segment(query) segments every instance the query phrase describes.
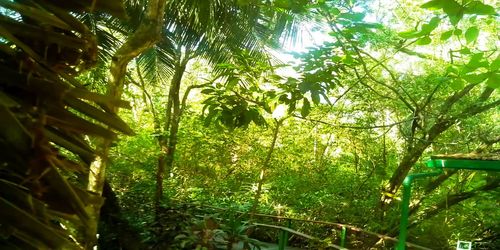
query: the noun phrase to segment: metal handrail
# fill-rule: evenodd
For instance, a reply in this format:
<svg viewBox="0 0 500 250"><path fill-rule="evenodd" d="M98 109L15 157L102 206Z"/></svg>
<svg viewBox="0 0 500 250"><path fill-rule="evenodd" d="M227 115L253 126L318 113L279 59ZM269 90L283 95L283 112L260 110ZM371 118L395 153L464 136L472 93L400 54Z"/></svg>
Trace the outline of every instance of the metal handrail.
<svg viewBox="0 0 500 250"><path fill-rule="evenodd" d="M351 231L364 233L368 235L374 236L384 241L390 241L401 244L399 240L396 238L381 234L362 229L351 225L339 223L325 221L321 221L305 219L294 218L279 216L264 214L255 213L254 216L259 217L279 219L285 220L305 222L316 224L335 226L341 229L344 228L351 230ZM432 250L432 249L408 242L403 242L406 246L422 250ZM224 211L230 209L223 208L207 205L200 205L202 206ZM243 214L248 214L240 211L235 211L236 213ZM345 247L341 249L346 249ZM337 246L340 247L342 246Z"/></svg>

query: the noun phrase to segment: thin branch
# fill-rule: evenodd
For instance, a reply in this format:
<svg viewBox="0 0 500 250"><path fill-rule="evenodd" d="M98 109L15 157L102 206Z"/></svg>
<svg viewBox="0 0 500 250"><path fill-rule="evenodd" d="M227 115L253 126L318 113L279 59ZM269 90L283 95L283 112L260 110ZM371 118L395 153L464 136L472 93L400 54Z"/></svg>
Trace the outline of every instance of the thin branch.
<svg viewBox="0 0 500 250"><path fill-rule="evenodd" d="M367 56L372 60L378 64L388 73L390 77L393 81L395 83L400 87L403 92L412 102L415 106L416 109L418 109L418 107L417 103L411 95L407 92L405 88L401 87L401 85L399 81L393 72L389 69L387 65L384 64L380 61L374 57L370 54L360 49L355 46L353 46L360 57L361 59L361 54L363 54Z"/></svg>
<svg viewBox="0 0 500 250"><path fill-rule="evenodd" d="M426 106L429 105L432 100L433 97L436 92L437 94L437 91L441 85L441 83L437 84L435 88L433 90L427 97L425 101L421 106L421 110L425 110Z"/></svg>
<svg viewBox="0 0 500 250"><path fill-rule="evenodd" d="M420 58L425 59L431 60L438 61L438 59L430 55L425 54L413 51L407 48L401 48L398 50L404 53L412 56L416 56Z"/></svg>
<svg viewBox="0 0 500 250"><path fill-rule="evenodd" d="M137 64L136 69L139 79L140 85L141 91L142 89L143 94L147 99L148 100L150 109L151 109L154 121L154 125L156 132L159 132L160 128L159 120L157 115L156 110L154 106L152 98L148 91L146 89L144 79L140 70L139 64L138 66ZM129 75L128 75L131 80L133 78ZM133 83L136 81L132 81Z"/></svg>
<svg viewBox="0 0 500 250"><path fill-rule="evenodd" d="M308 121L313 122L324 124L333 127L341 128L356 129L370 129L383 128L392 127L396 125L411 121L415 118L412 117L412 118L393 123L389 124L380 125L366 126L362 126L342 125L337 125L333 124L323 121L315 119L303 117L298 115L293 115L293 117L301 119Z"/></svg>
<svg viewBox="0 0 500 250"><path fill-rule="evenodd" d="M380 97L384 98L385 99L393 100L394 98L387 96L384 95L380 93L367 84L365 83L364 83L363 79L367 76L367 72L362 78L360 75L357 69L355 68L353 68L354 71L356 76L358 79L358 83L359 83L370 90L371 91Z"/></svg>
<svg viewBox="0 0 500 250"><path fill-rule="evenodd" d="M455 119L462 119L468 117L474 116L475 115L486 111L492 108L497 107L500 105L500 99L488 104L487 104L483 106L479 106L473 105L468 108L463 112L454 118Z"/></svg>
<svg viewBox="0 0 500 250"><path fill-rule="evenodd" d="M446 114L451 109L453 105L457 102L463 97L467 94L475 87L479 84L475 83L474 84L470 84L464 87L461 91L457 92L453 95L448 98L447 99L441 107L441 114Z"/></svg>
<svg viewBox="0 0 500 250"><path fill-rule="evenodd" d="M346 96L348 92L353 88L351 87L350 87L345 91L337 98L335 100L332 104L331 102L331 106L333 106L341 99L345 96Z"/></svg>
<svg viewBox="0 0 500 250"><path fill-rule="evenodd" d="M243 96L236 91L232 90L231 92L238 97L244 100L255 104L261 106L265 106L265 102L260 102Z"/></svg>
<svg viewBox="0 0 500 250"><path fill-rule="evenodd" d="M210 82L204 84L194 85L188 86L188 87L185 92L182 99L181 104L180 115L181 117L184 112L186 105L187 99L190 93L190 91L194 89L206 87L210 85L212 83Z"/></svg>
<svg viewBox="0 0 500 250"><path fill-rule="evenodd" d="M401 94L397 89L375 78L368 69L366 62L362 59L362 57L359 52L357 52L360 60L360 62L366 74L371 80L380 85L390 90L397 96L399 100L403 102L407 108L414 112L416 108L411 105ZM382 63L380 63L377 65L384 67ZM409 96L411 101L414 102L412 98ZM354 49L358 51L357 47Z"/></svg>

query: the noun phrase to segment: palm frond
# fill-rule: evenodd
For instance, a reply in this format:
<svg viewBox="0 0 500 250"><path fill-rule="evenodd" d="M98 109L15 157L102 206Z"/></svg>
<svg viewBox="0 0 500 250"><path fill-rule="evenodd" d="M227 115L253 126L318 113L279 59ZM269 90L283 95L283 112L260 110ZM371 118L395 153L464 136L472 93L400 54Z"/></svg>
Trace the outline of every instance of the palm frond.
<svg viewBox="0 0 500 250"><path fill-rule="evenodd" d="M175 59L173 58L175 54L172 50L173 47L168 40L169 39L165 39L152 48L149 49L138 57L136 61L141 70L144 74L144 78L151 82L155 84L165 83L168 78L173 72L174 65Z"/></svg>
<svg viewBox="0 0 500 250"><path fill-rule="evenodd" d="M124 16L123 5L120 1L38 1L25 0L21 1L0 1L0 7L11 10L0 14L0 71L2 75L0 82L0 160L0 232L0 245L15 249L81 249L82 245L76 241L78 235L72 235L71 231L81 229L84 236L91 219L87 207L102 203L102 199L81 189L65 178L71 173L86 173L92 160L96 153L83 138L84 134L110 138L115 137L116 133L107 127L129 134L133 132L121 119L101 108L114 105L127 106L123 101L110 99L105 96L87 91L73 76L93 65L96 61L97 43L89 28L68 12L88 11L105 12L118 16ZM58 150L63 147L80 159L73 162ZM99 42L112 44L113 40L108 37Z"/></svg>

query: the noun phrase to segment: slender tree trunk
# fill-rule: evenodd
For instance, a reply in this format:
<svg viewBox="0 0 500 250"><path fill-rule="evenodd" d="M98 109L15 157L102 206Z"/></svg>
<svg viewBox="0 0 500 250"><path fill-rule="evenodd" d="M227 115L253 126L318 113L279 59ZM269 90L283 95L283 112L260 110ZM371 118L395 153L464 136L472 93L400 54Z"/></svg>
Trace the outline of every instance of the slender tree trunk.
<svg viewBox="0 0 500 250"><path fill-rule="evenodd" d="M390 206L386 206L391 203L393 197L399 188L402 184L404 179L410 171L414 164L419 160L423 153L432 143L436 138L456 122L449 120L436 123L429 131L428 135L413 145L408 147L406 152L399 164L397 169L393 174L389 182L389 184L386 190L386 195L383 196L381 202L381 207L384 211Z"/></svg>
<svg viewBox="0 0 500 250"><path fill-rule="evenodd" d="M112 58L110 67L107 93L111 98L116 100L120 99L123 91L127 67L130 61L143 52L154 45L160 38L163 21L163 17L165 5L165 1L159 0L149 0L146 9L146 14L142 23L139 27L116 52ZM105 177L105 172L108 162L108 157L111 140L104 140L97 144L97 151L100 152L101 157L97 157L91 165L87 189L100 195L102 195ZM86 235L89 246L95 245L95 236L97 232L99 217L100 206L95 206L90 213L93 218L92 225L89 225L90 235ZM118 107L112 106L107 108L115 115L118 111Z"/></svg>
<svg viewBox="0 0 500 250"><path fill-rule="evenodd" d="M159 144L161 152L158 161L158 166L156 176L156 190L154 200L155 213L158 219L160 212L161 201L163 197L163 184L165 177L165 173L170 174L173 168L174 162L174 156L176 149L178 138L178 133L181 114L180 89L183 76L190 58L190 52L188 48L183 56L179 47L178 51L179 59L174 69L174 73L169 90L166 112L165 132L169 135L168 136L162 135L159 140Z"/></svg>
<svg viewBox="0 0 500 250"><path fill-rule="evenodd" d="M250 212L250 219L252 219L256 212L262 192L262 188L265 181L265 174L269 166L272 155L274 151L279 132L279 130L284 120L285 119L281 119L276 121L276 126L273 132L273 136L272 141L265 159L260 172L259 177L257 188L254 198L253 204L251 209Z"/></svg>

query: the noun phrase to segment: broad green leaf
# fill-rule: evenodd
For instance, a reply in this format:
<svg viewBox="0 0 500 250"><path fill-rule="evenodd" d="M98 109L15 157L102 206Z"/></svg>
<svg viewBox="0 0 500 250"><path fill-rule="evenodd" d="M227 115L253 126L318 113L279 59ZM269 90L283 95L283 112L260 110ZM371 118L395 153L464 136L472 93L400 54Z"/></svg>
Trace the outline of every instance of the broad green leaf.
<svg viewBox="0 0 500 250"><path fill-rule="evenodd" d="M399 36L403 38L408 39L416 38L420 36L420 32L415 30L410 30L412 31L406 31L398 33Z"/></svg>
<svg viewBox="0 0 500 250"><path fill-rule="evenodd" d="M466 32L465 33L465 38L468 44L469 43L475 42L479 35L479 29L475 26L472 27L468 28Z"/></svg>
<svg viewBox="0 0 500 250"><path fill-rule="evenodd" d="M379 23L358 23L357 26L361 26L366 28L369 29L379 29L383 28L383 25Z"/></svg>
<svg viewBox="0 0 500 250"><path fill-rule="evenodd" d="M428 2L427 2L420 6L421 8L428 9L434 9L434 10L442 8L442 0L433 0Z"/></svg>
<svg viewBox="0 0 500 250"><path fill-rule="evenodd" d="M500 69L500 54L496 59L491 62L490 66L490 70L493 71L498 71L496 70Z"/></svg>
<svg viewBox="0 0 500 250"><path fill-rule="evenodd" d="M214 89L210 89L206 88L208 89L204 89L200 92L203 94L209 94L215 92L215 90Z"/></svg>
<svg viewBox="0 0 500 250"><path fill-rule="evenodd" d="M330 8L329 10L331 14L335 16L339 14L340 14L340 10L337 8Z"/></svg>
<svg viewBox="0 0 500 250"><path fill-rule="evenodd" d="M441 34L440 40L444 41L449 39L453 34L454 31L452 30L448 30L450 31L447 31Z"/></svg>
<svg viewBox="0 0 500 250"><path fill-rule="evenodd" d="M454 35L459 36L462 34L462 30L457 28L457 30L456 28L453 32Z"/></svg>
<svg viewBox="0 0 500 250"><path fill-rule="evenodd" d="M335 62L340 62L342 59L342 57L337 55L335 55L332 57L332 61Z"/></svg>
<svg viewBox="0 0 500 250"><path fill-rule="evenodd" d="M422 35L429 34L435 29L438 27L441 20L439 17L433 17L429 22L429 23L422 25L422 28L420 34Z"/></svg>
<svg viewBox="0 0 500 250"><path fill-rule="evenodd" d="M300 82L298 87L299 87L300 92L304 94L305 93L310 90L310 84L306 82L302 81L303 82Z"/></svg>
<svg viewBox="0 0 500 250"><path fill-rule="evenodd" d="M448 73L452 73L456 75L458 75L459 71L457 67L454 65L447 67L446 72Z"/></svg>
<svg viewBox="0 0 500 250"><path fill-rule="evenodd" d="M441 1L443 10L449 17L455 16L459 16L463 11L463 7L457 2L453 0L443 0Z"/></svg>
<svg viewBox="0 0 500 250"><path fill-rule="evenodd" d="M469 3L466 8L465 7L464 13L468 14L485 15L495 15L496 13L494 7L485 4L480 1L474 1L470 3Z"/></svg>
<svg viewBox="0 0 500 250"><path fill-rule="evenodd" d="M311 91L311 97L314 104L318 105L320 102L320 96L319 91L315 90L313 91Z"/></svg>
<svg viewBox="0 0 500 250"><path fill-rule="evenodd" d="M426 45L431 43L432 41L432 39L428 36L424 36L426 37L423 37L417 40L416 44L421 45Z"/></svg>
<svg viewBox="0 0 500 250"><path fill-rule="evenodd" d="M365 16L365 13L360 12L358 13L345 13L339 14L339 16L337 17L347 19L353 22L358 22L363 20Z"/></svg>
<svg viewBox="0 0 500 250"><path fill-rule="evenodd" d="M458 51L458 52L464 55L472 53L471 52L469 48L464 48Z"/></svg>
<svg viewBox="0 0 500 250"><path fill-rule="evenodd" d="M352 33L368 33L369 31L370 30L365 27L357 25L354 26L348 29L345 30L348 31Z"/></svg>
<svg viewBox="0 0 500 250"><path fill-rule="evenodd" d="M347 54L343 60L344 63L348 65L352 65L354 62L354 58L352 56L348 55Z"/></svg>
<svg viewBox="0 0 500 250"><path fill-rule="evenodd" d="M481 64L481 60L483 59L484 53L475 53L477 54L473 54L467 65L468 67L476 69L480 67L480 66L484 66L484 64Z"/></svg>
<svg viewBox="0 0 500 250"><path fill-rule="evenodd" d="M451 88L458 91L459 90L463 89L465 85L465 83L462 79L458 78L454 79L450 82L450 84Z"/></svg>
<svg viewBox="0 0 500 250"><path fill-rule="evenodd" d="M437 27L441 21L441 18L440 18L436 16L430 19L432 20L429 21L429 25L431 25L433 27Z"/></svg>
<svg viewBox="0 0 500 250"><path fill-rule="evenodd" d="M488 74L487 73L483 73L481 74L468 74L464 76L463 77L464 80L470 83L474 84L483 82L488 76Z"/></svg>
<svg viewBox="0 0 500 250"><path fill-rule="evenodd" d="M307 117L310 112L311 106L309 100L306 98L304 98L303 101L303 105L301 111L301 116L303 117Z"/></svg>
<svg viewBox="0 0 500 250"><path fill-rule="evenodd" d="M494 88L500 88L500 74L498 73L490 73L488 79L486 83L489 87Z"/></svg>
<svg viewBox="0 0 500 250"><path fill-rule="evenodd" d="M209 109L209 111L205 118L204 122L204 126L209 126L213 119L217 114L217 111L214 109Z"/></svg>
<svg viewBox="0 0 500 250"><path fill-rule="evenodd" d="M246 6L249 5L249 0L239 0L237 1L238 5L242 6Z"/></svg>
<svg viewBox="0 0 500 250"><path fill-rule="evenodd" d="M464 13L460 12L456 15L449 15L450 23L455 26L457 25L462 18Z"/></svg>

